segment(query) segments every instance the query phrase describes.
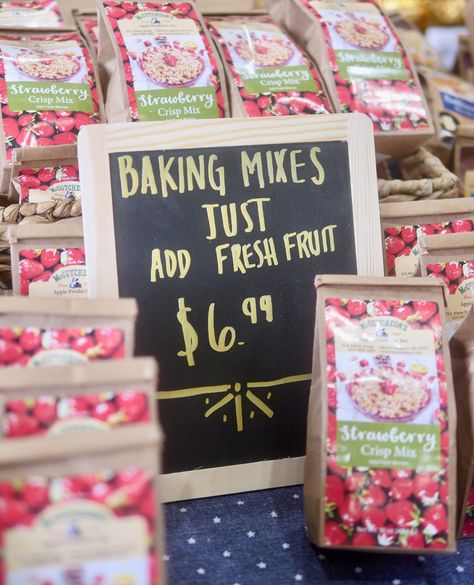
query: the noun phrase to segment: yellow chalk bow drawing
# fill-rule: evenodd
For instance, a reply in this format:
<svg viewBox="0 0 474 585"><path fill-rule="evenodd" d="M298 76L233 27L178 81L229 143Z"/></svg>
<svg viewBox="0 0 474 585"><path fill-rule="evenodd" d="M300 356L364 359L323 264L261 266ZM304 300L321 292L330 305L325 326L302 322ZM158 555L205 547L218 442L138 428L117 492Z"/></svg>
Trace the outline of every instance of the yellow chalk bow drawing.
<svg viewBox="0 0 474 585"><path fill-rule="evenodd" d="M269 418L273 418L274 412L265 401L260 398L253 390L262 389L266 389L298 382L307 381L311 380L311 374L300 374L268 381L249 382L244 385L245 389L243 392L241 383L228 384L217 386L204 386L171 391L158 391L157 398L161 400L195 397L201 395L226 394L212 405L208 407L203 416L207 419L234 401L236 428L239 433L244 430L243 400L243 396L257 409L262 413ZM255 412L252 408L249 415L252 420L255 416ZM267 391L266 400L271 400L271 392ZM223 416L223 422L227 422L228 418L226 413ZM206 405L210 404L210 399L208 395L205 401Z"/></svg>

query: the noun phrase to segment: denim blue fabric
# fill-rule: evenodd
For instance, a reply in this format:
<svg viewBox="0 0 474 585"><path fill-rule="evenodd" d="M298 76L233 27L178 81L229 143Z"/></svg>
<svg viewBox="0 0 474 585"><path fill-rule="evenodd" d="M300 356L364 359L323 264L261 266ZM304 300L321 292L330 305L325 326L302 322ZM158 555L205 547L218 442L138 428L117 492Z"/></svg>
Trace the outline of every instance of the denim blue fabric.
<svg viewBox="0 0 474 585"><path fill-rule="evenodd" d="M167 551L164 557L170 585L434 585L474 585L474 540L459 541L458 553L454 555L386 555L341 552L315 549L306 539L302 488L299 486L168 504L165 508L167 533Z"/></svg>

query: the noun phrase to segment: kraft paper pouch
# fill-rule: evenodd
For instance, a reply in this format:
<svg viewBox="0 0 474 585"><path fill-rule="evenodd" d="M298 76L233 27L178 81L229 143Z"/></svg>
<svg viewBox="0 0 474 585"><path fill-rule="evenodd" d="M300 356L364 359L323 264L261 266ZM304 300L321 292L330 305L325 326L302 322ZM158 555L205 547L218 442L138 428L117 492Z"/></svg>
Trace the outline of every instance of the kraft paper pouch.
<svg viewBox="0 0 474 585"><path fill-rule="evenodd" d="M64 223L32 224L20 224L10 238L12 266L13 294L32 297L69 298L87 298L88 291L87 284L87 275L82 224L82 218L77 218L78 221Z"/></svg>
<svg viewBox="0 0 474 585"><path fill-rule="evenodd" d="M39 378L36 370L29 368L3 370L0 383L0 428L4 438L11 439L28 436L53 435L115 430L125 426L150 423L156 424L155 409L155 393L157 389L157 366L152 358L129 358L118 362L102 361L73 366L53 367L44 367Z"/></svg>
<svg viewBox="0 0 474 585"><path fill-rule="evenodd" d="M266 16L233 16L225 18L220 17L208 18L206 22L221 56L226 71L232 108L232 117L251 117L329 113L333 111L321 78L316 68L290 38Z"/></svg>
<svg viewBox="0 0 474 585"><path fill-rule="evenodd" d="M73 144L77 142L77 134L84 125L103 122L101 94L96 82L97 77L89 49L79 34L75 32L37 33L12 33L0 34L0 98L1 110L0 163L3 170L2 191L7 191L14 149Z"/></svg>
<svg viewBox="0 0 474 585"><path fill-rule="evenodd" d="M15 149L13 157L14 161L9 192L9 199L13 202L28 203L58 202L63 201L67 202L80 199L80 186L76 144L72 145L29 148Z"/></svg>
<svg viewBox="0 0 474 585"><path fill-rule="evenodd" d="M57 29L65 26L60 3L56 0L20 0L8 1L0 1L0 29Z"/></svg>
<svg viewBox="0 0 474 585"><path fill-rule="evenodd" d="M106 113L109 122L148 121L184 118L220 118L228 115L224 73L203 19L194 2L123 2L119 0L113 5L109 2L99 2L99 63L106 96Z"/></svg>
<svg viewBox="0 0 474 585"><path fill-rule="evenodd" d="M442 284L429 278L401 279L336 276L316 277L317 299L313 372L308 417L304 495L309 540L319 546L378 552L407 553L446 553L455 551L456 529L456 423L451 369L444 313L445 303Z"/></svg>
<svg viewBox="0 0 474 585"><path fill-rule="evenodd" d="M421 252L421 272L423 276L441 279L449 289L447 300L446 316L448 337L451 338L470 310L473 298L474 272L474 232L442 235L421 236L420 240Z"/></svg>
<svg viewBox="0 0 474 585"><path fill-rule="evenodd" d="M457 129L455 140L454 161L454 169L456 174L460 179L463 190L466 197L474 197L474 125L460 125Z"/></svg>
<svg viewBox="0 0 474 585"><path fill-rule="evenodd" d="M458 421L458 454L457 458L458 470L458 497L457 501L458 519L458 537L474 537L474 335L474 311L472 307L467 316L456 332L450 343L450 347Z"/></svg>
<svg viewBox="0 0 474 585"><path fill-rule="evenodd" d="M443 66L440 56L434 47L428 43L423 33L418 29L414 23L408 20L401 13L389 11L388 16L398 35L404 47L407 51L415 65L420 66L428 67L433 69L442 70Z"/></svg>
<svg viewBox="0 0 474 585"><path fill-rule="evenodd" d="M7 297L0 300L0 366L26 366L71 365L95 360L120 359L133 356L134 338L134 325L137 313L137 306L134 299L100 300L37 299L21 297Z"/></svg>
<svg viewBox="0 0 474 585"><path fill-rule="evenodd" d="M439 234L472 232L474 228L474 200L460 198L458 199L434 200L425 200L402 203L388 203L380 205L381 221L385 243L386 259L386 274L390 276L414 276L418 274L420 269L419 260L420 248L418 242L420 233L427 235Z"/></svg>
<svg viewBox="0 0 474 585"><path fill-rule="evenodd" d="M75 583L134 583L142 585L164 585L165 579L161 559L164 552L163 517L158 479L160 466L161 436L153 425L136 425L109 433L85 433L78 439L73 435L35 437L3 442L0 446L0 479L2 490L1 555L0 580L5 583L50 582Z"/></svg>
<svg viewBox="0 0 474 585"><path fill-rule="evenodd" d="M365 113L371 118L374 128L377 153L392 156L396 158L405 156L433 135L433 125L416 72L392 25L375 0L266 0L266 5L273 19L286 28L299 45L304 49L319 68L336 111Z"/></svg>
<svg viewBox="0 0 474 585"><path fill-rule="evenodd" d="M97 58L98 56L98 45L99 35L98 18L96 13L77 13L73 15L78 28L88 44L89 48Z"/></svg>
<svg viewBox="0 0 474 585"><path fill-rule="evenodd" d="M419 70L420 78L425 88L435 127L436 135L430 142L432 151L446 164L450 163L453 150L457 127L461 124L474 126L474 86L458 77L440 72L423 68Z"/></svg>

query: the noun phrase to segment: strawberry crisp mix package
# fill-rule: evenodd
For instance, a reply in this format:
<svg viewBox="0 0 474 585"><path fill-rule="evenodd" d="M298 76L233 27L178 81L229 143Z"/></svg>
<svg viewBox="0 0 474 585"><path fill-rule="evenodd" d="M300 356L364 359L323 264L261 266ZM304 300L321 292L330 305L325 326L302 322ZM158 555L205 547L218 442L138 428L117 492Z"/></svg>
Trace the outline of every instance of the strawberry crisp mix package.
<svg viewBox="0 0 474 585"><path fill-rule="evenodd" d="M384 237L386 257L386 274L390 276L414 276L420 273L420 253L419 238L420 234L429 235L442 235L452 233L462 233L474 231L474 200L465 198L457 199L435 200L425 200L402 203L385 203L380 205L381 222Z"/></svg>
<svg viewBox="0 0 474 585"><path fill-rule="evenodd" d="M81 33L86 40L91 50L96 57L98 54L98 48L99 34L98 19L96 13L80 13L75 15L75 22Z"/></svg>
<svg viewBox="0 0 474 585"><path fill-rule="evenodd" d="M315 67L298 47L269 18L262 16L237 16L224 18L211 18L206 21L219 49L226 68L229 81L232 117L254 117L274 115L329 113L333 111L327 96L320 76Z"/></svg>
<svg viewBox="0 0 474 585"><path fill-rule="evenodd" d="M96 75L88 48L79 34L74 32L60 32L53 34L0 34L0 95L3 137L0 153L0 161L3 168L12 162L13 148L76 144L78 131L85 125L103 122L101 98L96 82Z"/></svg>
<svg viewBox="0 0 474 585"><path fill-rule="evenodd" d="M13 291L14 295L20 295L32 297L48 297L57 298L64 297L87 298L87 274L81 217L78 221L41 224L20 224L10 238L11 249Z"/></svg>
<svg viewBox="0 0 474 585"><path fill-rule="evenodd" d="M446 312L448 336L451 337L469 312L472 305L474 285L474 232L467 233L457 233L442 235L421 236L421 272L423 276L441 279L449 289Z"/></svg>
<svg viewBox="0 0 474 585"><path fill-rule="evenodd" d="M68 202L80 199L80 186L76 144L60 146L15 149L9 193L9 199L14 202L27 203L59 202L64 201Z"/></svg>
<svg viewBox="0 0 474 585"><path fill-rule="evenodd" d="M157 386L157 369L155 361L149 358L132 358L115 362L105 361L64 367L43 367L40 379L35 369L27 368L16 369L10 368L2 370L0 385L0 428L4 438L10 439L34 435L54 435L94 431L104 431L130 425L155 422L155 393Z"/></svg>
<svg viewBox="0 0 474 585"><path fill-rule="evenodd" d="M64 23L60 7L58 0L23 0L7 1L0 1L0 28L31 29L55 29L64 27Z"/></svg>
<svg viewBox="0 0 474 585"><path fill-rule="evenodd" d="M474 309L471 309L466 318L457 330L450 342L450 347L458 421L458 457L457 461L458 469L458 537L474 537Z"/></svg>
<svg viewBox="0 0 474 585"><path fill-rule="evenodd" d="M304 493L309 538L315 545L333 548L351 548L384 552L451 552L455 550L456 426L451 367L445 326L443 284L432 279L424 278L391 279L342 276L322 276L316 278L317 296L315 346L309 411Z"/></svg>
<svg viewBox="0 0 474 585"><path fill-rule="evenodd" d="M218 118L227 116L226 91L222 69L203 19L193 2L136 2L107 0L99 3L99 61L105 87L107 118L109 122L147 121L186 118Z"/></svg>
<svg viewBox="0 0 474 585"><path fill-rule="evenodd" d="M84 433L78 441L75 435L35 437L3 442L0 446L0 474L2 517L0 528L1 549L0 583L65 583L165 585L161 559L164 553L162 523L158 483L161 436L153 425L136 425L108 433Z"/></svg>
<svg viewBox="0 0 474 585"><path fill-rule="evenodd" d="M377 153L403 156L433 135L433 127L415 70L392 25L374 0L267 0L267 5L272 17L286 28L315 62L323 76L332 101L337 110L343 112L359 112L367 114L373 120Z"/></svg>
<svg viewBox="0 0 474 585"><path fill-rule="evenodd" d="M131 299L103 300L36 299L20 297L6 297L2 299L0 310L0 366L27 366L68 365L98 360L119 359L133 356L134 338L134 328L137 311L136 301Z"/></svg>

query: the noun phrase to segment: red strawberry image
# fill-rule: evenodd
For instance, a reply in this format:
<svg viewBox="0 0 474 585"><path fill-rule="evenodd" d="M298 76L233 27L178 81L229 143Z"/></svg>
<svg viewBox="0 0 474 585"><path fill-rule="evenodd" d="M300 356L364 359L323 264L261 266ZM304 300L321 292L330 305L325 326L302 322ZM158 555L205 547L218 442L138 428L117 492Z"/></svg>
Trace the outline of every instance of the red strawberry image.
<svg viewBox="0 0 474 585"><path fill-rule="evenodd" d="M94 340L92 336L84 335L84 336L73 339L71 343L71 349L72 349L83 354L88 354L95 346Z"/></svg>
<svg viewBox="0 0 474 585"><path fill-rule="evenodd" d="M52 422L57 418L56 405L55 401L53 398L45 396L46 397L39 397L36 402L33 413L37 421L41 424L47 424Z"/></svg>
<svg viewBox="0 0 474 585"><path fill-rule="evenodd" d="M355 492L364 487L367 477L364 473L356 472L349 474L346 480L345 485L346 490L351 492Z"/></svg>
<svg viewBox="0 0 474 585"><path fill-rule="evenodd" d="M325 508L328 514L332 517L334 510L340 507L344 500L344 484L341 478L334 475L330 475L326 477Z"/></svg>
<svg viewBox="0 0 474 585"><path fill-rule="evenodd" d="M440 491L439 493L441 502L445 504L447 504L449 500L449 486L447 482L444 482L440 487Z"/></svg>
<svg viewBox="0 0 474 585"><path fill-rule="evenodd" d="M413 483L411 479L405 478L402 478L394 480L390 493L390 497L395 500L404 500L409 498L413 492Z"/></svg>
<svg viewBox="0 0 474 585"><path fill-rule="evenodd" d="M423 534L418 530L417 530L412 532L412 531L405 533L401 532L399 539L399 543L402 548L408 548L412 549L425 548L426 544L425 545L425 540Z"/></svg>
<svg viewBox="0 0 474 585"><path fill-rule="evenodd" d="M414 226L404 226L401 230L401 236L403 241L407 244L412 242L417 239L417 234L416 230Z"/></svg>
<svg viewBox="0 0 474 585"><path fill-rule="evenodd" d="M341 528L336 522L326 522L324 528L324 542L326 546L337 546L342 545L346 543L348 537L346 531Z"/></svg>
<svg viewBox="0 0 474 585"><path fill-rule="evenodd" d="M422 517L423 532L426 537L433 537L439 533L448 531L448 522L446 512L444 505L440 503L433 506L426 510Z"/></svg>
<svg viewBox="0 0 474 585"><path fill-rule="evenodd" d="M36 432L38 425L37 421L32 416L26 415L9 413L6 418L6 422L5 435L8 437L19 437L32 434Z"/></svg>
<svg viewBox="0 0 474 585"><path fill-rule="evenodd" d="M49 490L47 481L39 477L34 477L27 480L23 488L23 499L30 509L35 510L40 510L48 504L49 500Z"/></svg>
<svg viewBox="0 0 474 585"><path fill-rule="evenodd" d="M412 476L413 472L414 471L402 469L392 469L390 473L393 478L398 479L405 478L409 478Z"/></svg>
<svg viewBox="0 0 474 585"><path fill-rule="evenodd" d="M383 509L375 507L368 507L362 510L361 517L362 524L371 532L376 532L385 525L387 520L386 515Z"/></svg>
<svg viewBox="0 0 474 585"><path fill-rule="evenodd" d="M84 264L84 255L82 249L76 248L71 248L63 251L60 256L60 261L63 266L81 265Z"/></svg>
<svg viewBox="0 0 474 585"><path fill-rule="evenodd" d="M22 349L26 352L31 352L38 349L41 344L41 331L36 328L25 328L22 332L19 338L19 343Z"/></svg>
<svg viewBox="0 0 474 585"><path fill-rule="evenodd" d="M430 473L421 473L416 475L413 481L413 495L421 502L423 506L431 506L439 499L439 486Z"/></svg>
<svg viewBox="0 0 474 585"><path fill-rule="evenodd" d="M362 494L361 499L361 503L365 506L369 506L382 507L386 503L387 499L385 492L379 487L375 486L369 486Z"/></svg>
<svg viewBox="0 0 474 585"><path fill-rule="evenodd" d="M356 525L359 521L361 516L361 505L358 499L354 495L350 494L344 500L342 504L339 508L339 515L344 524L351 527Z"/></svg>
<svg viewBox="0 0 474 585"><path fill-rule="evenodd" d="M439 549L441 550L446 548L447 543L446 539L441 537L442 538L437 538L428 544L428 548L433 549Z"/></svg>
<svg viewBox="0 0 474 585"><path fill-rule="evenodd" d="M27 520L28 516L28 509L25 503L19 500L10 499L2 497L0 500L0 528L5 529L16 526Z"/></svg>
<svg viewBox="0 0 474 585"><path fill-rule="evenodd" d="M347 310L351 316L360 316L367 312L367 306L365 302L356 300L349 300L347 304Z"/></svg>
<svg viewBox="0 0 474 585"><path fill-rule="evenodd" d="M446 276L452 281L454 281L458 279L463 275L463 271L462 266L459 262L451 262L446 264L445 271Z"/></svg>
<svg viewBox="0 0 474 585"><path fill-rule="evenodd" d="M21 260L19 264L19 268L20 276L28 280L31 280L39 275L44 272L44 266L40 262L30 259L26 258Z"/></svg>
<svg viewBox="0 0 474 585"><path fill-rule="evenodd" d="M60 258L60 252L56 249L46 249L41 253L40 260L42 264L45 268L50 268L54 266L59 262Z"/></svg>
<svg viewBox="0 0 474 585"><path fill-rule="evenodd" d="M473 223L471 220L467 219L455 219L457 220L452 220L451 224L453 231L454 232L458 233L459 232L469 232L473 231Z"/></svg>
<svg viewBox="0 0 474 585"><path fill-rule="evenodd" d="M413 307L420 321L424 322L428 322L438 311L438 306L436 302L430 301L413 301Z"/></svg>
<svg viewBox="0 0 474 585"><path fill-rule="evenodd" d="M353 536L351 544L356 547L373 547L377 545L377 542L375 536L367 532L356 532Z"/></svg>
<svg viewBox="0 0 474 585"><path fill-rule="evenodd" d="M123 412L129 422L134 422L140 420L147 408L148 401L145 393L142 392L126 391L117 395L117 405Z"/></svg>
<svg viewBox="0 0 474 585"><path fill-rule="evenodd" d="M100 420L104 422L108 422L110 417L116 413L116 409L114 405L109 402L105 402L97 405L93 410L92 415L94 419Z"/></svg>
<svg viewBox="0 0 474 585"><path fill-rule="evenodd" d="M23 353L22 349L16 342L0 339L0 365L7 365L15 363L19 360Z"/></svg>
<svg viewBox="0 0 474 585"><path fill-rule="evenodd" d="M379 545L383 547L387 547L392 546L395 542L397 537L397 533L396 528L392 525L387 525L389 526L384 526L379 529L377 535L377 540Z"/></svg>
<svg viewBox="0 0 474 585"><path fill-rule="evenodd" d="M402 320L406 320L414 314L414 312L413 308L408 305L402 305L404 306L394 308L392 314L393 317L396 317Z"/></svg>
<svg viewBox="0 0 474 585"><path fill-rule="evenodd" d="M388 504L385 509L388 519L396 526L400 528L414 527L418 526L420 522L419 511L415 504L406 500L402 500Z"/></svg>
<svg viewBox="0 0 474 585"><path fill-rule="evenodd" d="M384 488L389 488L392 483L392 479L388 470L382 469L378 469L370 472L371 474L371 481L373 485L378 486Z"/></svg>
<svg viewBox="0 0 474 585"><path fill-rule="evenodd" d="M385 239L385 243L386 249L389 254L397 255L405 248L405 244L401 238L395 236L391 236Z"/></svg>

